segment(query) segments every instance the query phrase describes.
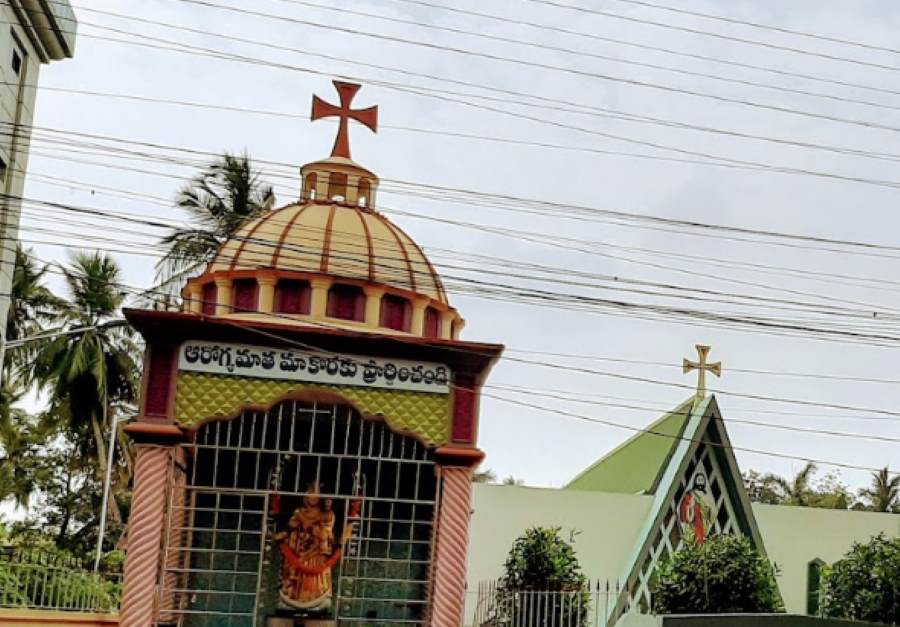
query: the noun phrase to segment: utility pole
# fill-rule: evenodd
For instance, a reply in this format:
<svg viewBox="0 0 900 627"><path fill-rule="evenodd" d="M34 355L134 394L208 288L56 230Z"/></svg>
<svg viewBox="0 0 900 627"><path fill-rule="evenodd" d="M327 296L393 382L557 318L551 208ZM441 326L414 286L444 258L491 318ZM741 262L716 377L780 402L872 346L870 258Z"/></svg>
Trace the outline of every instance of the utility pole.
<svg viewBox="0 0 900 627"><path fill-rule="evenodd" d="M131 417L124 417L118 420L113 417L109 418L109 441L107 461L104 483L102 502L100 523L93 572L98 573L103 550L103 542L105 538L107 519L107 513L111 488L111 479L118 423L127 421ZM103 408L103 421L105 424L107 417L107 404L104 399Z"/></svg>

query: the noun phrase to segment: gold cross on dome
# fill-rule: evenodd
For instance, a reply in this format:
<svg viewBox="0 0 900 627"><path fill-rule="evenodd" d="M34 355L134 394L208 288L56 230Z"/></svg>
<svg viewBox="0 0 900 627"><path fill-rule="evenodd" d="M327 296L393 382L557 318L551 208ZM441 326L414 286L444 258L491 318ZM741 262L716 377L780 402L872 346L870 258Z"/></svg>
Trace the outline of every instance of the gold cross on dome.
<svg viewBox="0 0 900 627"><path fill-rule="evenodd" d="M694 370L699 370L698 384L696 395L696 399L701 402L706 396L706 379L705 377L707 370L719 378L721 376L722 366L721 362L711 363L707 363L707 358L710 351L710 346L704 345L695 345L699 356L699 361L695 362L685 358L683 361L683 373L686 374Z"/></svg>
<svg viewBox="0 0 900 627"><path fill-rule="evenodd" d="M348 123L351 118L359 122L374 132L377 132L377 106L361 109L352 109L351 104L354 97L361 87L359 84L349 83L335 80L333 83L339 95L340 106L336 106L324 101L317 96L313 96L311 120L314 121L326 117L339 117L339 128L331 156L338 157L350 158L350 151Z"/></svg>

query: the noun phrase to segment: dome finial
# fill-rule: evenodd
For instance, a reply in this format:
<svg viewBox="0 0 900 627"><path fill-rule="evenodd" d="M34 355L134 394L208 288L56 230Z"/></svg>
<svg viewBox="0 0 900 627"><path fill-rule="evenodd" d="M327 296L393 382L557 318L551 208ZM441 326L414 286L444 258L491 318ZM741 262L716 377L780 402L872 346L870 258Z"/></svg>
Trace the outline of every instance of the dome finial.
<svg viewBox="0 0 900 627"><path fill-rule="evenodd" d="M355 95L361 87L359 84L349 83L334 80L333 84L338 92L340 100L340 106L336 106L326 102L314 95L313 99L311 120L314 121L326 117L338 116L340 120L338 132L331 156L350 159L350 150L348 124L348 119L353 119L365 125L373 132L377 132L377 106L357 110L351 109L351 102Z"/></svg>

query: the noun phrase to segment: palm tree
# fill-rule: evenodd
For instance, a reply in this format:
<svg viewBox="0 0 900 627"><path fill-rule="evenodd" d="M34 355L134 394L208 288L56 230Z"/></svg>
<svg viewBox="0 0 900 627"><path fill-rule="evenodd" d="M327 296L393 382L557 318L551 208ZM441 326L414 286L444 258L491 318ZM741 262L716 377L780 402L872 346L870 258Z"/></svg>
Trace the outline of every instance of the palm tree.
<svg viewBox="0 0 900 627"><path fill-rule="evenodd" d="M813 492L812 479L817 470L816 464L809 462L797 473L793 479L789 481L776 475L766 475L765 480L775 485L782 493L783 498L782 502L789 505L810 506L810 498Z"/></svg>
<svg viewBox="0 0 900 627"><path fill-rule="evenodd" d="M207 167L179 192L176 205L188 213L191 226L174 229L160 242L169 249L166 254L157 264L157 278L162 288L173 290L178 288L184 278L212 259L219 248L244 222L269 210L274 206L275 196L272 187L261 183L259 173L253 170L249 156L236 156L225 153L220 160Z"/></svg>
<svg viewBox="0 0 900 627"><path fill-rule="evenodd" d="M16 260L11 289L11 302L7 320L5 337L7 342L18 340L38 334L43 327L54 320L62 303L44 284L43 280L47 270L46 266L40 269L34 261L30 251L26 251L19 244L16 251ZM15 350L8 350L4 360L4 369L3 378L5 382L13 371L22 367L34 353L38 344L30 342Z"/></svg>
<svg viewBox="0 0 900 627"><path fill-rule="evenodd" d="M30 375L39 388L50 392L50 414L73 435L86 458L94 458L101 477L106 471L106 443L104 431L117 403L131 403L136 395L139 351L129 324L117 316L126 294L119 286L121 272L115 261L103 253L75 253L69 267L62 268L71 298L59 312L56 331L60 334L41 345L31 365ZM115 503L111 499L110 513L116 522L121 522L121 516Z"/></svg>
<svg viewBox="0 0 900 627"><path fill-rule="evenodd" d="M868 509L880 512L895 512L900 510L900 474L891 477L888 468L886 467L879 471L872 473L872 482L870 488L860 490L860 496L866 504Z"/></svg>

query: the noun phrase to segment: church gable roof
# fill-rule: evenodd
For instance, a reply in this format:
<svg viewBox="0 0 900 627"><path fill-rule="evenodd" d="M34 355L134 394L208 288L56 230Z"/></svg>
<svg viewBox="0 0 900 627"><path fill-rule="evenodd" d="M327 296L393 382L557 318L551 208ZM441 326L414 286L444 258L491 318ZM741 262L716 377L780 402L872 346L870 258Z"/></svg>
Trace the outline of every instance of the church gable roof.
<svg viewBox="0 0 900 627"><path fill-rule="evenodd" d="M714 396L708 396L704 400L690 403L688 419L682 434L675 439L673 451L659 478L652 506L624 572L625 585L607 623L613 625L623 613L635 606L641 612L649 612L650 600L649 593L656 568L680 549L686 536L692 534L733 534L750 538L760 554L765 555L766 551L739 471L730 440Z"/></svg>
<svg viewBox="0 0 900 627"><path fill-rule="evenodd" d="M694 399L692 398L659 419L590 466L566 485L564 489L634 494L655 492L661 477L688 423Z"/></svg>

